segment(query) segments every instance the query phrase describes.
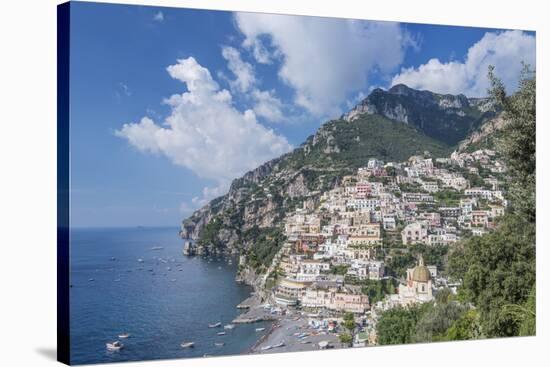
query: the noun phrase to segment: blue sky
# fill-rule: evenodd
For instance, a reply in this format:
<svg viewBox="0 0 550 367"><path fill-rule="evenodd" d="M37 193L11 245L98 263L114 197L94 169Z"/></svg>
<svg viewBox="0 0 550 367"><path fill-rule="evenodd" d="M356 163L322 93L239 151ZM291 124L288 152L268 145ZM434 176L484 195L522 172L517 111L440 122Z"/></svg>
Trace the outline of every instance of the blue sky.
<svg viewBox="0 0 550 367"><path fill-rule="evenodd" d="M213 197L224 193L231 181L246 171L297 146L323 122L347 110L376 87L386 88L398 83L442 93L463 93L469 96L485 95L487 65L493 64L510 91L514 89L522 60L534 65L535 51L534 33L491 29L341 20L325 18L280 16L153 7L84 3L76 2L71 7L71 216L72 226L178 225L181 219Z"/></svg>

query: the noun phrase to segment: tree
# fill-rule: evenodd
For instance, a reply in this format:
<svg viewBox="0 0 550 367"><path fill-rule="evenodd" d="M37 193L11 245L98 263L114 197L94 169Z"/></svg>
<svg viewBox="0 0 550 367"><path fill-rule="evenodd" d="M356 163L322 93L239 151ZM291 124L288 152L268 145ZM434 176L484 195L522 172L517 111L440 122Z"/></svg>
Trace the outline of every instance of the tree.
<svg viewBox="0 0 550 367"><path fill-rule="evenodd" d="M413 342L427 342L445 340L446 332L453 324L457 320L466 312L466 307L456 302L447 302L445 303L437 304L427 310L417 322L412 339Z"/></svg>
<svg viewBox="0 0 550 367"><path fill-rule="evenodd" d="M508 197L511 209L504 218L500 220L495 231L484 236L469 238L451 254L449 261L449 271L452 276L463 281L459 293L459 297L475 305L479 313L479 321L483 334L488 337L495 337L519 335L523 333L534 333L535 319L534 299L530 304L529 297L535 297L536 268L535 263L535 224L536 216L535 193L536 163L535 153L536 109L536 90L535 73L526 66L523 71L518 90L515 94L507 96L503 83L494 76L494 68L490 68L489 75L492 85L490 94L495 102L503 111L503 117L506 122L500 147L510 177ZM459 331L454 331L453 337L463 337Z"/></svg>
<svg viewBox="0 0 550 367"><path fill-rule="evenodd" d="M447 340L463 340L476 339L482 337L481 328L479 321L479 314L476 310L472 309L462 314L462 316L452 324L452 326L447 330L445 338Z"/></svg>
<svg viewBox="0 0 550 367"><path fill-rule="evenodd" d="M343 324L345 328L351 332L355 329L356 325L355 323L355 319L353 314L354 313L348 312L346 313L345 313L343 318L344 320Z"/></svg>
<svg viewBox="0 0 550 367"><path fill-rule="evenodd" d="M399 344L404 344L411 343L417 322L431 305L432 304L425 304L423 305L416 305L405 308L401 307L396 307L383 312L377 324L378 341L380 345Z"/></svg>
<svg viewBox="0 0 550 367"><path fill-rule="evenodd" d="M353 340L353 336L347 333L341 333L339 337L341 343L350 346Z"/></svg>
<svg viewBox="0 0 550 367"><path fill-rule="evenodd" d="M507 95L504 85L494 74L494 67L489 67L489 77L492 87L489 92L495 102L503 111L503 119L508 123L504 129L500 149L506 162L511 181L509 193L513 210L519 215L525 216L526 221L534 223L536 218L536 85L535 72L529 66L524 65L519 84L519 90L512 95Z"/></svg>

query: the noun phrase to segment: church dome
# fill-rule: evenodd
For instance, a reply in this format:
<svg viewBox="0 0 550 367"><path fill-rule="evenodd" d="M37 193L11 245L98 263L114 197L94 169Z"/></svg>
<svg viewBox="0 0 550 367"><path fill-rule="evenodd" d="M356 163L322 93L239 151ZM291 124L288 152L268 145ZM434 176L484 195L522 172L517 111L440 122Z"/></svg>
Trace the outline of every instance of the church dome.
<svg viewBox="0 0 550 367"><path fill-rule="evenodd" d="M427 267L423 265L419 265L414 268L412 276L412 280L418 282L428 282L431 276L429 271Z"/></svg>
<svg viewBox="0 0 550 367"><path fill-rule="evenodd" d="M420 256L418 265L414 268L412 276L412 280L418 282L427 282L430 280L431 276L429 269L424 265L424 262L422 256Z"/></svg>

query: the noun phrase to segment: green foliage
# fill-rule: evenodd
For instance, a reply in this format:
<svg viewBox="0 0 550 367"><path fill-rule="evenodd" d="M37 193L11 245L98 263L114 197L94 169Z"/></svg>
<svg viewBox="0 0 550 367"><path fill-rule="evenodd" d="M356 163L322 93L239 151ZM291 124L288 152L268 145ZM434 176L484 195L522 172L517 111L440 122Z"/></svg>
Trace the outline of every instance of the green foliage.
<svg viewBox="0 0 550 367"><path fill-rule="evenodd" d="M282 163L281 167L291 167L297 169L309 166L319 169L325 168L341 175L351 173L356 169L364 166L370 158L377 158L386 161L404 161L412 155L421 154L427 150L437 156L444 156L450 152L449 146L425 135L409 125L387 119L379 115L370 115L364 114L351 123L344 120L332 120L322 126L318 134L322 132L334 138L329 141L321 139L313 145L313 137L308 138L306 145L309 149L300 148L288 155ZM337 146L338 150L327 153L327 148Z"/></svg>
<svg viewBox="0 0 550 367"><path fill-rule="evenodd" d="M460 318L454 321L450 328L446 331L445 340L462 340L477 339L483 337L481 331L481 327L479 321L479 314L474 308L463 313Z"/></svg>
<svg viewBox="0 0 550 367"><path fill-rule="evenodd" d="M211 219L209 223L204 226L200 234L198 241L199 245L208 246L212 245L215 247L221 247L224 245L219 238L219 232L223 227L223 223L221 219L217 216Z"/></svg>
<svg viewBox="0 0 550 367"><path fill-rule="evenodd" d="M362 283L362 287L361 289L362 293L368 295L370 304L373 304L384 299L386 295L395 293L396 283L395 279L383 279L378 281L376 280L367 280Z"/></svg>
<svg viewBox="0 0 550 367"><path fill-rule="evenodd" d="M445 206L449 207L458 206L462 195L461 193L455 190L449 189L445 189L437 191L433 195L435 200L437 200L441 206Z"/></svg>
<svg viewBox="0 0 550 367"><path fill-rule="evenodd" d="M451 255L449 261L449 271L453 277L464 280L460 291L463 298L475 304L480 313L480 322L483 328L483 332L489 337L511 336L519 334L520 323L518 319L502 309L507 305L512 304L521 305L526 301L535 283L535 229L534 224L526 225L524 220L514 215L507 215L501 220L497 230L481 237L472 237L465 241L462 247L457 248Z"/></svg>
<svg viewBox="0 0 550 367"><path fill-rule="evenodd" d="M416 325L426 311L428 307L432 307L431 304L424 304L420 305L415 305L405 308L399 306L383 312L377 324L378 343L381 345L400 344L405 344L410 343L413 341L412 337L415 332Z"/></svg>
<svg viewBox="0 0 550 367"><path fill-rule="evenodd" d="M242 236L243 241L249 244L248 248L247 257L248 262L254 269L261 270L269 267L275 255L280 249L286 239L282 229L278 227L261 228L257 226L255 226L244 232Z"/></svg>
<svg viewBox="0 0 550 367"><path fill-rule="evenodd" d="M503 109L503 117L508 123L503 131L501 151L506 162L511 180L509 191L512 207L518 214L525 216L527 221L534 222L536 215L536 104L536 74L529 66L524 66L519 85L518 91L512 95L507 95L503 83L494 74L494 67L490 67L489 75L492 85L490 93L495 102Z"/></svg>
<svg viewBox="0 0 550 367"><path fill-rule="evenodd" d="M341 343L347 345L351 345L353 338L351 334L345 333L341 333L339 337Z"/></svg>
<svg viewBox="0 0 550 367"><path fill-rule="evenodd" d="M347 271L349 267L348 265L343 265L343 264L341 265L335 265L330 268L330 270L331 274L342 275L346 275Z"/></svg>
<svg viewBox="0 0 550 367"><path fill-rule="evenodd" d="M427 342L444 340L446 336L447 331L453 324L457 320L466 312L467 308L464 306L456 302L448 302L435 305L427 309L426 311L418 321L415 327L414 333L411 337L413 342Z"/></svg>
<svg viewBox="0 0 550 367"><path fill-rule="evenodd" d="M351 332L353 332L353 331L356 327L355 319L353 313L349 312L348 312L346 313L345 313L343 318L344 320L343 324L346 329Z"/></svg>

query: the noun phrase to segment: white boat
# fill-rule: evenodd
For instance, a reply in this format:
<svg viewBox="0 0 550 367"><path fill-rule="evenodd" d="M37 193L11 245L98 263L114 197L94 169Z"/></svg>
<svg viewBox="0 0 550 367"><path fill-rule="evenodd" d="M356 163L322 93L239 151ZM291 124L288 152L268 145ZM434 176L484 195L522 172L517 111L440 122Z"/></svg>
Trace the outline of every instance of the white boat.
<svg viewBox="0 0 550 367"><path fill-rule="evenodd" d="M165 248L161 246L155 246L150 249L152 250L162 250Z"/></svg>
<svg viewBox="0 0 550 367"><path fill-rule="evenodd" d="M272 349L272 346L270 345L268 345L261 348L262 351L266 351Z"/></svg>
<svg viewBox="0 0 550 367"><path fill-rule="evenodd" d="M235 325L233 324L228 324L224 326L224 329L229 330L231 330L235 328Z"/></svg>
<svg viewBox="0 0 550 367"><path fill-rule="evenodd" d="M139 257L138 262L143 263L144 261L144 260L140 258Z"/></svg>
<svg viewBox="0 0 550 367"><path fill-rule="evenodd" d="M183 342L182 344L181 342L181 347L184 348L190 348L194 347L195 342Z"/></svg>
<svg viewBox="0 0 550 367"><path fill-rule="evenodd" d="M226 335L226 332L218 332L217 334L218 336L222 336Z"/></svg>
<svg viewBox="0 0 550 367"><path fill-rule="evenodd" d="M261 328L256 328L255 331L258 332L264 331L266 329L263 327L259 327Z"/></svg>
<svg viewBox="0 0 550 367"><path fill-rule="evenodd" d="M285 345L285 343L283 342L281 342L272 346L274 348L284 347Z"/></svg>
<svg viewBox="0 0 550 367"><path fill-rule="evenodd" d="M107 350L112 351L117 351L123 348L124 346L121 342L117 341L116 341L112 343L106 343L106 346Z"/></svg>
<svg viewBox="0 0 550 367"><path fill-rule="evenodd" d="M210 324L207 326L210 328L216 328L221 326L221 322L216 322L218 323Z"/></svg>
<svg viewBox="0 0 550 367"><path fill-rule="evenodd" d="M128 333L121 333L123 334L119 334L118 337L121 339L125 339L129 337L131 335Z"/></svg>
<svg viewBox="0 0 550 367"><path fill-rule="evenodd" d="M214 343L216 345L214 346L221 347L225 345L225 343L223 342L218 342Z"/></svg>

